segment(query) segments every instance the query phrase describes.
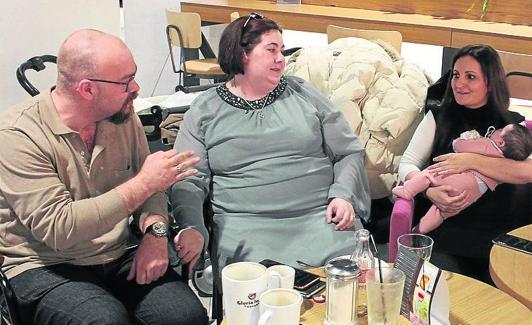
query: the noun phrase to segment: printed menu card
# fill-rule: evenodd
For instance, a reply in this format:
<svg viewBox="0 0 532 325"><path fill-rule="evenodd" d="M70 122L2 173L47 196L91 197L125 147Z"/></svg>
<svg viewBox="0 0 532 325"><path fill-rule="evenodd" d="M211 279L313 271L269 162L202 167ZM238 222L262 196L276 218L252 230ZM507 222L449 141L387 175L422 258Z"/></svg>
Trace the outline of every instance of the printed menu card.
<svg viewBox="0 0 532 325"><path fill-rule="evenodd" d="M405 273L405 286L403 291L403 295L401 309L401 314L415 324L424 325L430 325L449 324L449 296L447 283L440 269L430 263L423 260L417 255L405 249L400 248L396 259L395 267L401 270Z"/></svg>

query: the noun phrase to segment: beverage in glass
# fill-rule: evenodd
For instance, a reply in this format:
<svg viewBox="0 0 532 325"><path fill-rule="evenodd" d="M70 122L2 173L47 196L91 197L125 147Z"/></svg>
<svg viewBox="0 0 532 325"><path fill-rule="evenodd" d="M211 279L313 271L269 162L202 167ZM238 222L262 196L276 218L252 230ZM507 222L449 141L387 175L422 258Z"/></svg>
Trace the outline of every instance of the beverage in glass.
<svg viewBox="0 0 532 325"><path fill-rule="evenodd" d="M367 305L368 313L368 325L395 325L399 324L399 319L405 278L405 274L401 270L394 268L382 268L382 283L378 267L366 272Z"/></svg>

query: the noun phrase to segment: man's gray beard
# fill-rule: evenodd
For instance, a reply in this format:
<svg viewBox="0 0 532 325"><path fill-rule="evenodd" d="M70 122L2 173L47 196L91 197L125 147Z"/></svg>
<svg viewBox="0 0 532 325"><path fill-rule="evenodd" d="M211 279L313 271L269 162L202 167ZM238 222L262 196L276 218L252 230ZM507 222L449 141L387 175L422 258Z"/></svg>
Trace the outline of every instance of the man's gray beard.
<svg viewBox="0 0 532 325"><path fill-rule="evenodd" d="M127 121L128 119L131 115L131 111L126 113L122 110L118 112L107 118L108 121L113 123L117 125L121 124Z"/></svg>

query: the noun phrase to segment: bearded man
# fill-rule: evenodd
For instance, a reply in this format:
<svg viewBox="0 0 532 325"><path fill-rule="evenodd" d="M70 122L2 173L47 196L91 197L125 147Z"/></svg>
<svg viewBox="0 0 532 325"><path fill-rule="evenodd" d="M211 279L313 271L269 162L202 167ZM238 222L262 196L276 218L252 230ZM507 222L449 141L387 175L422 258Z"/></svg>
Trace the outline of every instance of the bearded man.
<svg viewBox="0 0 532 325"><path fill-rule="evenodd" d="M200 302L188 286L168 265L168 214L164 191L172 184L196 173L193 165L199 161L193 152L178 153L174 150L150 154L142 126L133 111L133 101L140 88L134 78L138 68L128 47L117 37L95 30L81 30L69 35L58 52L56 85L48 91L2 112L0 116L0 135L3 143L0 150L0 253L6 257L3 267L16 294L19 310L25 324L208 324L206 313ZM189 228L181 232L176 242L181 248L193 245L203 246L203 238L195 229ZM143 235L138 246L134 245L129 220L131 216ZM197 256L187 256L186 262L194 262Z"/></svg>

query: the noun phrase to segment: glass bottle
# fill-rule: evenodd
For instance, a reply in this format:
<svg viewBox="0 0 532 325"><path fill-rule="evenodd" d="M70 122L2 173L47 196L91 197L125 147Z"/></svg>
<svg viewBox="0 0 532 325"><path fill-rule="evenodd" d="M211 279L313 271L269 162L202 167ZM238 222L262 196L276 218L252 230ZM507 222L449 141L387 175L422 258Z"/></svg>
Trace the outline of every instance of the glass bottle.
<svg viewBox="0 0 532 325"><path fill-rule="evenodd" d="M357 280L358 287L357 290L357 314L360 316L367 314L366 296L366 277L365 275L368 270L374 268L375 264L373 253L371 252L370 245L370 232L365 229L360 229L355 232L355 238L356 242L354 251L351 257L359 266L361 273Z"/></svg>

